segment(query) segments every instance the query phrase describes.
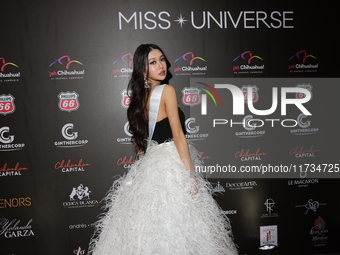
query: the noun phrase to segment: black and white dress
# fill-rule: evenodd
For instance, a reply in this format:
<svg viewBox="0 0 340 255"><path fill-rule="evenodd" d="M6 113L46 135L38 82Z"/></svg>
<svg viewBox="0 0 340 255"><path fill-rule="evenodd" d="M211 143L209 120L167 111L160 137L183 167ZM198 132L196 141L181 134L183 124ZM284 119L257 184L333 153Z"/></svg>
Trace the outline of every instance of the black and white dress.
<svg viewBox="0 0 340 255"><path fill-rule="evenodd" d="M156 123L160 99L164 85L155 87L150 100L149 125L149 133L154 138L150 141L145 155L135 162L126 175L115 181L106 198L106 211L95 225L96 230L90 244L89 253L96 255L233 255L238 253L231 237L231 229L228 218L220 213L221 209L212 197L212 188L209 182L199 175L193 174L186 170L173 141L168 141L171 136L171 131L168 118ZM194 165L199 165L198 152L190 143L189 148ZM184 127L184 114L180 110L180 117Z"/></svg>

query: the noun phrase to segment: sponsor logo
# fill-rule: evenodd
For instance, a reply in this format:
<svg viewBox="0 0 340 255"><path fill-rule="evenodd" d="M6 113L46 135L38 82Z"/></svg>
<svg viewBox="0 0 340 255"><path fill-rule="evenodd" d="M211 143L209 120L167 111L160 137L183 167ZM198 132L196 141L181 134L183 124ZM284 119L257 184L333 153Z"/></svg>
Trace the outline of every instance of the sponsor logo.
<svg viewBox="0 0 340 255"><path fill-rule="evenodd" d="M78 255L85 255L86 254L86 250L81 248L80 245L77 249L73 250L73 254Z"/></svg>
<svg viewBox="0 0 340 255"><path fill-rule="evenodd" d="M201 126L195 125L196 121L196 118L192 117L189 117L185 122L186 132L187 130L186 138L191 140L193 141L202 140L206 139L209 135L210 134L206 133L199 132Z"/></svg>
<svg viewBox="0 0 340 255"><path fill-rule="evenodd" d="M273 225L269 226L260 226L260 244L261 246L268 245L278 245L278 236L277 225Z"/></svg>
<svg viewBox="0 0 340 255"><path fill-rule="evenodd" d="M83 63L77 60L71 60L70 55L66 55L59 58L50 64L49 67L53 68L55 69L49 72L49 77L53 80L74 79L83 79L85 72L86 71L82 68L83 64Z"/></svg>
<svg viewBox="0 0 340 255"><path fill-rule="evenodd" d="M122 166L126 169L130 169L135 162L135 157L133 156L127 157L129 156L125 156L123 157L122 157L117 160L117 164L118 166Z"/></svg>
<svg viewBox="0 0 340 255"><path fill-rule="evenodd" d="M69 201L65 202L63 202L63 207L67 209L76 208L94 207L98 205L98 200L94 200L90 198L90 194L92 193L88 187L83 185L84 184L81 184L76 187L73 187L71 192L69 196Z"/></svg>
<svg viewBox="0 0 340 255"><path fill-rule="evenodd" d="M28 207L32 205L31 198L29 197L20 197L18 198L12 198L4 199L0 198L0 209L7 208L25 207Z"/></svg>
<svg viewBox="0 0 340 255"><path fill-rule="evenodd" d="M274 211L275 201L273 199L270 198L266 199L266 200L264 204L266 208L267 213L263 214L262 214L261 218L266 218L277 217L279 216L277 212L276 214Z"/></svg>
<svg viewBox="0 0 340 255"><path fill-rule="evenodd" d="M69 229L71 230L76 229L84 229L89 227L92 228L96 225L94 223L88 224L84 223L81 223L77 224L69 225Z"/></svg>
<svg viewBox="0 0 340 255"><path fill-rule="evenodd" d="M15 110L15 106L14 102L15 98L10 94L3 94L1 95L0 96L0 114L1 114L5 116L14 112Z"/></svg>
<svg viewBox="0 0 340 255"><path fill-rule="evenodd" d="M309 120L309 117L302 113L300 114L299 114L296 121L299 128L290 129L290 133L293 135L312 135L319 131L319 128L317 127L311 127L311 120Z"/></svg>
<svg viewBox="0 0 340 255"><path fill-rule="evenodd" d="M253 152L249 149L241 149L240 151L236 151L235 155L234 153L234 158L239 159L241 160L239 161L258 161L263 159L260 157L263 157L267 155L267 153L263 152L262 153L260 148L256 148L258 149L254 152Z"/></svg>
<svg viewBox="0 0 340 255"><path fill-rule="evenodd" d="M245 51L233 59L233 61L236 65L233 66L233 70L234 74L246 74L263 73L265 66L262 62L264 61L262 57L255 55L250 51Z"/></svg>
<svg viewBox="0 0 340 255"><path fill-rule="evenodd" d="M309 146L311 147L306 148L306 147L302 145L303 146L295 146L295 147L290 149L289 154L290 155L295 157L296 158L312 158L316 156L316 154L320 152L320 150L314 148L314 145Z"/></svg>
<svg viewBox="0 0 340 255"><path fill-rule="evenodd" d="M227 211L222 210L221 213L223 215L236 215L237 214L237 210L225 210Z"/></svg>
<svg viewBox="0 0 340 255"><path fill-rule="evenodd" d="M171 29L174 24L180 29L187 27L198 30L205 29L238 29L259 29L261 28L290 29L294 28L294 11L284 11L286 10L267 12L265 11L251 10L236 12L225 10L217 11L213 13L209 11L193 11L185 13L173 14L167 11L156 12L151 10L143 12L137 11L130 13L118 12L118 26L119 30L152 30L157 29L166 30Z"/></svg>
<svg viewBox="0 0 340 255"><path fill-rule="evenodd" d="M72 123L67 123L62 127L61 132L62 136L67 140L65 141L57 141L53 144L57 147L61 148L65 148L80 147L85 146L88 142L88 140L82 139L83 140L78 139L78 132L72 131L74 128L74 124Z"/></svg>
<svg viewBox="0 0 340 255"><path fill-rule="evenodd" d="M256 181L243 181L245 182L228 183L226 183L226 188L230 190L247 190L252 189L257 186L257 185Z"/></svg>
<svg viewBox="0 0 340 255"><path fill-rule="evenodd" d="M0 165L0 177L11 176L20 176L22 175L22 171L25 171L29 169L26 167L21 167L19 162L17 162L14 167L12 167L8 166L8 163L4 163L3 165Z"/></svg>
<svg viewBox="0 0 340 255"><path fill-rule="evenodd" d="M289 186L298 186L300 188L309 187L310 184L317 184L319 183L319 179L297 179L295 180L289 180L288 183Z"/></svg>
<svg viewBox="0 0 340 255"><path fill-rule="evenodd" d="M206 60L204 58L195 56L193 52L188 52L178 57L174 62L178 66L173 69L175 75L203 75L207 74L205 73L208 69L208 65L205 65ZM199 65L202 64L202 61L204 65Z"/></svg>
<svg viewBox="0 0 340 255"><path fill-rule="evenodd" d="M219 182L215 185L217 186L214 186L213 191L215 193L221 193L225 192L225 191L224 187L220 184L220 181L217 181Z"/></svg>
<svg viewBox="0 0 340 255"><path fill-rule="evenodd" d="M81 159L76 163L71 163L73 162L69 159L70 160L62 160L56 163L54 167L57 170L59 170L64 173L77 172L84 172L86 167L91 166L91 164L85 163L84 164L83 159Z"/></svg>
<svg viewBox="0 0 340 255"><path fill-rule="evenodd" d="M314 55L308 54L306 50L302 50L292 55L289 59L289 63L288 68L289 72L293 73L304 72L317 72L319 67L317 62L317 58Z"/></svg>
<svg viewBox="0 0 340 255"><path fill-rule="evenodd" d="M247 115L243 118L242 122L243 128L246 130L244 131L239 131L235 132L235 136L239 138L253 138L262 136L267 132L264 130L254 130L258 128L258 123L260 123L258 120L253 118L253 115Z"/></svg>
<svg viewBox="0 0 340 255"><path fill-rule="evenodd" d="M132 75L133 68L132 70L133 62L133 54L129 53L123 55L113 62L114 68L112 72L112 73L114 76L115 77L121 77L119 78L126 77L130 77L131 73Z"/></svg>
<svg viewBox="0 0 340 255"><path fill-rule="evenodd" d="M8 71L9 70L14 70L20 67L16 64L11 62L5 62L7 61L3 58L0 58L0 82L15 82L19 81L21 74L20 72L16 72Z"/></svg>
<svg viewBox="0 0 340 255"><path fill-rule="evenodd" d="M120 93L122 97L121 103L124 108L128 108L130 104L130 101L131 99L129 95L131 94L130 90L128 93L127 89L125 89Z"/></svg>
<svg viewBox="0 0 340 255"><path fill-rule="evenodd" d="M314 246L325 246L327 242L328 238L327 233L328 235L328 231L326 228L326 222L320 215L314 222L314 224L310 231L310 235L312 235L312 241Z"/></svg>
<svg viewBox="0 0 340 255"><path fill-rule="evenodd" d="M62 92L58 95L59 101L58 106L60 110L69 112L77 110L79 107L79 95L75 91L71 92L67 91L68 92Z"/></svg>
<svg viewBox="0 0 340 255"><path fill-rule="evenodd" d="M200 104L201 100L200 99L200 94L201 92L198 88L194 87L184 87L181 92L182 92L182 102L183 104L188 106L192 106Z"/></svg>
<svg viewBox="0 0 340 255"><path fill-rule="evenodd" d="M198 159L203 166L206 162L205 161L206 159L210 159L212 157L208 156L204 156L204 152L200 152L198 156Z"/></svg>
<svg viewBox="0 0 340 255"><path fill-rule="evenodd" d="M244 102L247 103L248 101L249 100L253 102L254 103L258 101L259 97L258 90L260 89L255 85L243 85L241 88L242 91L244 95ZM248 91L251 91L251 93L248 93ZM251 98L250 96L251 94Z"/></svg>
<svg viewBox="0 0 340 255"><path fill-rule="evenodd" d="M305 208L306 210L304 214L306 214L310 212L314 212L315 213L320 206L327 206L327 204L325 203L321 203L315 200L311 199L309 199L307 203L303 205L296 205L295 208Z"/></svg>
<svg viewBox="0 0 340 255"><path fill-rule="evenodd" d="M21 221L16 219L10 220L6 218L0 218L0 236L4 236L6 238L17 238L30 237L35 235L33 231L31 223L32 223L33 219L28 220L27 224L22 224Z"/></svg>
<svg viewBox="0 0 340 255"><path fill-rule="evenodd" d="M9 136L8 133L10 133L10 128L6 126L0 128L0 151L11 151L20 150L25 147L25 144L23 143L12 143L14 142L14 138L15 136L10 134Z"/></svg>
<svg viewBox="0 0 340 255"><path fill-rule="evenodd" d="M319 128L317 127L312 127L311 124L311 120L309 120L308 116L302 113L300 113L297 118L296 121L299 128L295 128L290 130L290 133L294 135L312 135L319 131ZM310 93L312 99L313 94L312 93L312 85L310 84L299 84L295 87L307 89ZM296 93L296 98L301 99L305 98L306 96L306 94L302 93Z"/></svg>
<svg viewBox="0 0 340 255"><path fill-rule="evenodd" d="M299 84L295 87L307 89L310 92L311 100L313 95L312 92L312 88L313 88L311 84ZM304 93L298 92L300 93L296 93L296 98L301 99L306 97L306 94Z"/></svg>
<svg viewBox="0 0 340 255"><path fill-rule="evenodd" d="M123 128L124 130L125 135L126 133L126 137L117 138L117 142L121 144L127 144L131 145L132 143L132 135L129 131L129 122L126 122Z"/></svg>

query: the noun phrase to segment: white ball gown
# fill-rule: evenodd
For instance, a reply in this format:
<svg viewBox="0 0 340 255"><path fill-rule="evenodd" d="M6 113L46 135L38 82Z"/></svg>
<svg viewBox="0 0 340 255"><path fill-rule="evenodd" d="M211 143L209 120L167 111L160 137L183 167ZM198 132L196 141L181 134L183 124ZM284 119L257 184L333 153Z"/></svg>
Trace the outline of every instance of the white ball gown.
<svg viewBox="0 0 340 255"><path fill-rule="evenodd" d="M178 153L173 140L160 143L151 141L145 155L135 162L126 175L115 181L106 197L105 212L95 224L95 233L90 243L89 254L98 255L233 255L238 254L232 238L231 228L228 218L221 214L221 210L212 196L212 186L201 176L187 171ZM195 166L199 165L198 152L193 146L189 144L192 160ZM162 125L169 125L168 120L164 118ZM158 122L154 132L159 128Z"/></svg>

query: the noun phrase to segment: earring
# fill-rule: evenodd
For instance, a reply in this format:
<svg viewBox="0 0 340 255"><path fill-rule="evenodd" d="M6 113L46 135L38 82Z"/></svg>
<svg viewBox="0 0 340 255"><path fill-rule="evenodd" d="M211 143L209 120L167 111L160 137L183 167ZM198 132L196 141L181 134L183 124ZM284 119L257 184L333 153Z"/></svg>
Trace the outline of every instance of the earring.
<svg viewBox="0 0 340 255"><path fill-rule="evenodd" d="M147 81L147 77L145 73L144 76L144 88L149 88L150 87Z"/></svg>

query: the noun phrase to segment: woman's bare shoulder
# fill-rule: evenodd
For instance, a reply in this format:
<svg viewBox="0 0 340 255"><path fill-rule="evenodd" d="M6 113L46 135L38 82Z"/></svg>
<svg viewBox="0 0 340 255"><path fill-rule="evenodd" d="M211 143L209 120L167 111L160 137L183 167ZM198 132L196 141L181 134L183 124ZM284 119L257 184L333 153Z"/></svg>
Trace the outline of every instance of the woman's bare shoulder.
<svg viewBox="0 0 340 255"><path fill-rule="evenodd" d="M167 95L167 96L176 95L176 91L175 87L169 84L166 84L164 87L163 93Z"/></svg>

